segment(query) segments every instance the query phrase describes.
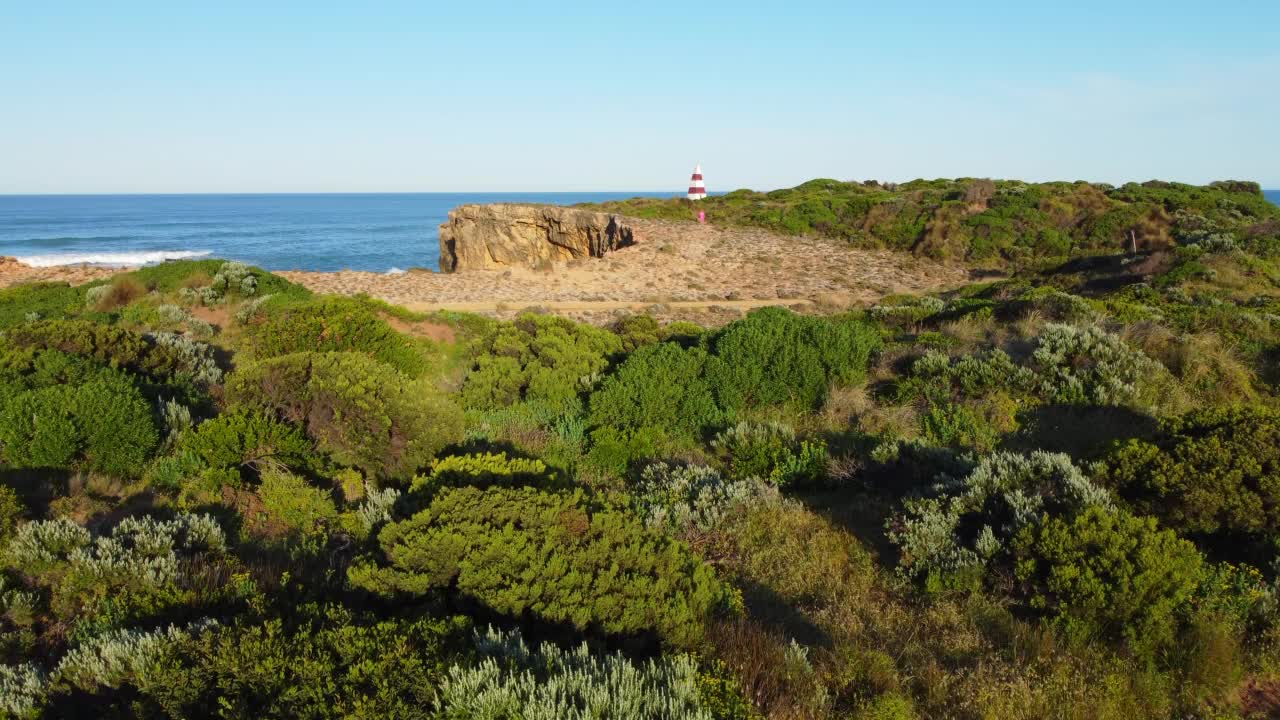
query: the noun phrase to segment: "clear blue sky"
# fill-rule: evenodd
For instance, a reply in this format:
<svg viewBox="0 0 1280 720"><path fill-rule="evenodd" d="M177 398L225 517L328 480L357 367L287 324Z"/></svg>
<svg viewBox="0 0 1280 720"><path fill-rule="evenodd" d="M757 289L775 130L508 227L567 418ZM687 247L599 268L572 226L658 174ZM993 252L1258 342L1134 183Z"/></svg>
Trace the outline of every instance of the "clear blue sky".
<svg viewBox="0 0 1280 720"><path fill-rule="evenodd" d="M77 2L0 0L0 193L567 190L681 190L694 161L702 161L711 190L785 187L812 177L901 180L919 177L984 176L1119 182L1157 177L1198 183L1231 176L1280 188L1280 2L919 2L655 2L459 3Z"/></svg>

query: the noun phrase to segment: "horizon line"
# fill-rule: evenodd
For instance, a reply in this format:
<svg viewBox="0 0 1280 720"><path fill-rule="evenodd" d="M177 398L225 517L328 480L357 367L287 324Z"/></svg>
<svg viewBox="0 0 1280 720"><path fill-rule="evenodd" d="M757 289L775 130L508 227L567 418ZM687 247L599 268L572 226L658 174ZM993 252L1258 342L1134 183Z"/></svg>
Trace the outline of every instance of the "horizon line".
<svg viewBox="0 0 1280 720"><path fill-rule="evenodd" d="M381 191L200 191L178 192L143 192L135 191L113 192L22 192L0 193L0 197L82 197L125 196L223 196L246 195L414 195L493 194L592 194L611 193L618 194L633 193L685 195L685 190L632 190L469 190L447 191L391 190ZM715 191L708 194L724 193L729 191Z"/></svg>
<svg viewBox="0 0 1280 720"><path fill-rule="evenodd" d="M89 197L154 196L235 196L244 195L267 196L312 195L461 195L488 194L616 194L635 193L639 195L663 195L684 196L686 189L562 190L529 190L509 189L503 190L361 190L352 191L332 190L315 191L299 190L257 191L187 191L183 192L159 191L28 192L0 192L0 197ZM722 195L739 190L750 190L754 192L770 192L795 186L771 188L736 187L722 190L708 190L708 196ZM1262 192L1280 192L1280 182L1270 186L1258 182ZM1094 182L1077 180L1052 182ZM1023 181L1032 184L1043 184L1036 181ZM845 182L859 183L864 181L850 180ZM953 178L935 178L939 180ZM1182 183L1190 185L1197 183Z"/></svg>

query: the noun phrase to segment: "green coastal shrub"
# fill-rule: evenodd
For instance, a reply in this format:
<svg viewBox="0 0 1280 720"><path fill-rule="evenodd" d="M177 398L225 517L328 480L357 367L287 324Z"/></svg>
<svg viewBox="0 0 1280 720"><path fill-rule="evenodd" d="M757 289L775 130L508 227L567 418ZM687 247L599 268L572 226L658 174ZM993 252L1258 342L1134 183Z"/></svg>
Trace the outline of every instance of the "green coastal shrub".
<svg viewBox="0 0 1280 720"><path fill-rule="evenodd" d="M271 470L263 474L258 489L258 495L269 517L296 532L307 534L323 530L326 524L334 522L338 514L331 491L315 487L299 476L279 470Z"/></svg>
<svg viewBox="0 0 1280 720"><path fill-rule="evenodd" d="M278 618L217 626L167 647L138 688L144 697L165 710L164 716L241 718L247 717L339 719L356 718L399 718L417 720L436 718L434 700L451 664L467 644L469 624L461 617L403 619L366 617L336 605L301 607L301 618L287 625Z"/></svg>
<svg viewBox="0 0 1280 720"><path fill-rule="evenodd" d="M693 442L689 437L673 440L668 431L661 428L647 426L642 428L621 430L613 427L600 427L590 433L591 446L584 460L584 466L608 477L621 477L639 461L656 459L688 448Z"/></svg>
<svg viewBox="0 0 1280 720"><path fill-rule="evenodd" d="M831 383L851 384L863 381L871 353L880 347L880 336L871 326L846 318L822 318L797 315L782 308L764 308L752 312L744 319L729 324L708 341L708 347L719 361L707 366L708 378L721 408L731 415L748 408L786 404L802 410L818 409L825 397Z"/></svg>
<svg viewBox="0 0 1280 720"><path fill-rule="evenodd" d="M195 430L183 436L179 443L176 454L188 457L211 478L242 480L245 470L257 474L273 468L306 468L310 466L313 443L295 426L280 421L261 411L239 409L224 413L199 425Z"/></svg>
<svg viewBox="0 0 1280 720"><path fill-rule="evenodd" d="M711 386L705 378L705 368L715 361L699 348L684 349L673 343L662 343L643 347L633 353L604 381L590 399L590 421L593 426L632 431L643 429L655 429L672 438L697 438L704 429L719 424L723 416L716 402Z"/></svg>
<svg viewBox="0 0 1280 720"><path fill-rule="evenodd" d="M628 315L614 322L609 328L622 340L622 351L629 353L642 346L659 342L662 338L662 331L656 319L649 315Z"/></svg>
<svg viewBox="0 0 1280 720"><path fill-rule="evenodd" d="M0 542L6 542L16 531L27 512L27 508L19 496L11 487L0 485Z"/></svg>
<svg viewBox="0 0 1280 720"><path fill-rule="evenodd" d="M962 583L1009 553L1011 541L1022 528L1040 523L1042 516L1071 516L1089 507L1112 507L1108 491L1093 484L1065 455L1036 451L1029 455L1001 452L988 456L967 476L959 480L943 480L929 496L906 500L903 514L889 522L889 538L900 549L899 571L910 577L924 578L930 587L941 587L954 580Z"/></svg>
<svg viewBox="0 0 1280 720"><path fill-rule="evenodd" d="M48 283L33 283L0 289L0 331L22 325L35 321L60 319L81 309L84 304L84 287L73 287L66 283Z"/></svg>
<svg viewBox="0 0 1280 720"><path fill-rule="evenodd" d="M423 352L410 337L397 332L381 317L370 302L357 298L327 296L318 299L281 304L268 310L260 321L247 323L245 331L246 346L255 358L262 359L303 352L350 352L364 354L409 375L421 375L426 365Z"/></svg>
<svg viewBox="0 0 1280 720"><path fill-rule="evenodd" d="M452 400L426 380L410 378L390 366L359 353L301 353L260 361L239 370L228 379L227 394L233 404L268 411L287 421L303 427L307 435L341 464L356 467L375 477L405 478L427 464L440 449L462 438L462 413Z"/></svg>
<svg viewBox="0 0 1280 720"><path fill-rule="evenodd" d="M547 488L561 484L541 459L510 457L504 452L446 456L433 461L430 474L415 476L411 484L411 490L429 494L440 488L449 487L470 486L483 488L495 485L508 486L524 485Z"/></svg>
<svg viewBox="0 0 1280 720"><path fill-rule="evenodd" d="M69 468L82 451L82 439L72 408L73 388L55 386L20 393L8 400L0 410L0 450L6 465L16 468Z"/></svg>
<svg viewBox="0 0 1280 720"><path fill-rule="evenodd" d="M85 356L105 365L142 372L153 372L167 364L163 352L151 357L151 347L142 335L125 329L84 320L48 320L28 324L5 332L5 339L15 348L51 349L74 355Z"/></svg>
<svg viewBox="0 0 1280 720"><path fill-rule="evenodd" d="M1174 531L1157 529L1156 520L1094 505L1073 518L1051 517L1041 524L1021 529L1013 544L1017 558L1017 579L1026 583L1031 605L1057 619L1071 637L1121 637L1136 648L1151 650L1166 646L1173 641L1177 611L1191 596L1201 581L1202 558L1192 543L1178 538Z"/></svg>
<svg viewBox="0 0 1280 720"><path fill-rule="evenodd" d="M84 320L52 320L32 323L6 331L4 337L12 347L36 350L53 350L70 355L86 357L104 366L122 369L160 379L178 379L181 375L206 387L221 381L221 373L209 346L172 333L159 333L154 336L147 336L125 329Z"/></svg>
<svg viewBox="0 0 1280 720"><path fill-rule="evenodd" d="M77 386L56 385L18 393L0 408L0 454L9 466L19 468L65 468L75 465L117 476L139 475L159 439L151 407L128 377L118 372L100 371Z"/></svg>
<svg viewBox="0 0 1280 720"><path fill-rule="evenodd" d="M159 437L151 406L128 378L118 373L103 373L96 379L77 388L71 398L72 411L83 442L84 463L91 469L118 476L139 475L151 453L158 443Z"/></svg>
<svg viewBox="0 0 1280 720"><path fill-rule="evenodd" d="M1280 530L1280 412L1259 406L1201 410L1163 422L1161 435L1153 442L1131 440L1107 457L1100 480L1113 488L1138 512L1157 516L1167 526L1186 533L1215 536L1225 539L1250 537L1259 541Z"/></svg>
<svg viewBox="0 0 1280 720"><path fill-rule="evenodd" d="M387 525L377 536L383 557L378 563L357 563L349 572L352 585L381 594L420 594L448 590L507 616L533 618L612 635L656 633L668 642L684 646L699 640L708 615L724 601L724 589L708 566L701 563L682 545L650 532L628 512L593 505L578 492L546 492L533 488L467 487L440 490L427 509L406 520Z"/></svg>
<svg viewBox="0 0 1280 720"><path fill-rule="evenodd" d="M590 391L600 376L608 367L611 357L622 352L624 343L616 334L556 316L525 313L510 323L498 323L477 342L475 364L467 376L462 391L463 403L470 408L493 410L522 401L543 404L557 413L573 411L577 406L579 396Z"/></svg>
<svg viewBox="0 0 1280 720"><path fill-rule="evenodd" d="M528 647L519 632L505 633L491 629L477 634L478 664L452 666L442 683L438 702L443 718L497 718L516 717L541 720L588 720L596 718L624 718L638 720L711 720L713 715L702 707L696 662L686 655L654 658L641 663L633 662L620 653L594 654L585 643L567 651L547 642Z"/></svg>

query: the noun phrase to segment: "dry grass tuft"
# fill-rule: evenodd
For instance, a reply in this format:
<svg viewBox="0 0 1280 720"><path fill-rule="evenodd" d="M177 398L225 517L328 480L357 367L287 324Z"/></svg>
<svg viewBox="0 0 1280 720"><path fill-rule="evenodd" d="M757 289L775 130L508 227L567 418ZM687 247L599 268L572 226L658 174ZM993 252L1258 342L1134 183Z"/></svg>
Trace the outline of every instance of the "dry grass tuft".
<svg viewBox="0 0 1280 720"><path fill-rule="evenodd" d="M100 299L94 309L101 311L107 311L122 307L146 295L148 291L144 285L135 279L126 275L121 275L114 278L107 293Z"/></svg>

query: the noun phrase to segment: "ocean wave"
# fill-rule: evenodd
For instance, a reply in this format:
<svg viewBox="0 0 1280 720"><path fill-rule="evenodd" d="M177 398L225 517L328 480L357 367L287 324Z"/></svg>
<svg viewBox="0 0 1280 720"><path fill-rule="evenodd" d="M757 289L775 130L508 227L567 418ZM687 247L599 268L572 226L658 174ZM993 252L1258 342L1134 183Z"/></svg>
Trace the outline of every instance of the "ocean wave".
<svg viewBox="0 0 1280 720"><path fill-rule="evenodd" d="M388 275L394 275L405 274L407 271L398 267L393 267L384 272Z"/></svg>
<svg viewBox="0 0 1280 720"><path fill-rule="evenodd" d="M60 236L23 238L18 238L18 242L35 247L48 247L73 246L78 243L101 242L124 242L140 239L135 235L100 235L96 236L86 235Z"/></svg>
<svg viewBox="0 0 1280 720"><path fill-rule="evenodd" d="M168 260L199 258L211 255L211 251L203 250L193 251L171 250L151 251L89 252L73 252L23 256L16 256L17 260L30 266L39 267L86 264L114 267L134 266L155 264Z"/></svg>

